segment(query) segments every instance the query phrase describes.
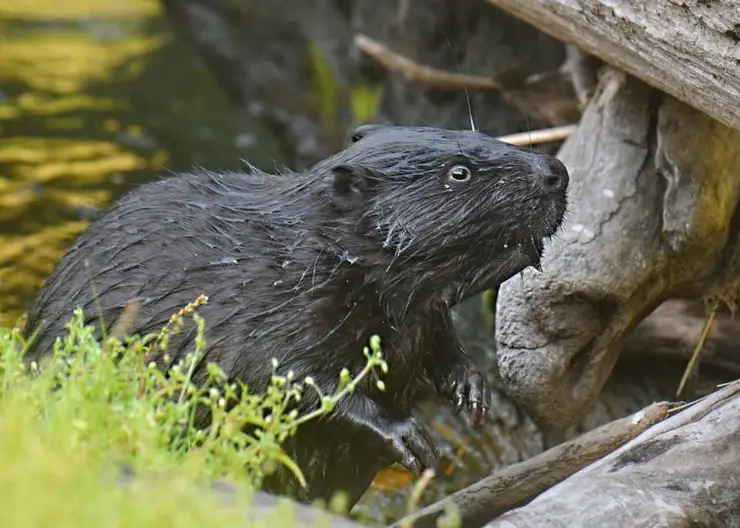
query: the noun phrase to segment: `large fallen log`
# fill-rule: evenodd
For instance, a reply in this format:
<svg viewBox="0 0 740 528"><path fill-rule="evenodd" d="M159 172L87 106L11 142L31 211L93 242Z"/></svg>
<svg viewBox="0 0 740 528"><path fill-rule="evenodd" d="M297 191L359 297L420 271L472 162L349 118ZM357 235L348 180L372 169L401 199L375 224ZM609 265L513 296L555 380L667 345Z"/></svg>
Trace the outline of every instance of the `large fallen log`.
<svg viewBox="0 0 740 528"><path fill-rule="evenodd" d="M740 382L736 382L649 429L611 454L549 489L527 505L507 513L488 524L487 528L565 528L592 527L609 528L686 527L690 526L717 527L740 527L740 405Z"/></svg>
<svg viewBox="0 0 740 528"><path fill-rule="evenodd" d="M448 507L455 507L464 528L481 526L494 517L515 507L526 503L556 483L572 475L594 461L603 457L666 417L673 405L660 401L630 416L613 421L522 462L514 464L479 481L472 485L409 515L393 524L390 528L404 528L412 522L414 528L435 528L438 519L446 513Z"/></svg>
<svg viewBox="0 0 740 528"><path fill-rule="evenodd" d="M737 0L680 0L486 0L560 40L571 43L653 86L702 111L727 126L740 129L740 8Z"/></svg>

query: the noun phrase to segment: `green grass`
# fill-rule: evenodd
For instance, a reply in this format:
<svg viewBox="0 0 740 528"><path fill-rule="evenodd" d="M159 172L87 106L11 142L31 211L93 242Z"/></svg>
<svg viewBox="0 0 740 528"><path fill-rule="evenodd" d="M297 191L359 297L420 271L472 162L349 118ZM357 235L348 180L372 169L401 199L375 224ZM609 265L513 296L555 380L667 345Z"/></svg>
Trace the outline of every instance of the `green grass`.
<svg viewBox="0 0 740 528"><path fill-rule="evenodd" d="M346 371L341 373L338 393L322 396L322 407L301 417L289 406L305 390L317 390L310 381L273 375L271 387L263 394L251 394L244 387L226 383L222 371L210 364L208 383L196 386L191 382L192 366L204 348L203 321L196 312L201 299L175 315L160 334L95 340L92 327L84 327L81 311L68 323L69 335L57 341L53 354L40 365L23 363L24 342L19 328L0 330L0 527L168 526L218 526L222 528L246 526L244 517L249 495L266 473L283 463L301 478L300 471L279 447L303 423L327 412L363 378L376 368L386 369L376 337L365 350L368 366L353 380ZM192 317L199 326L197 352L165 374L145 359L153 347L166 347L168 337L179 329L186 317ZM230 481L238 490L241 507L227 507L203 489L214 480ZM197 406L208 406L214 418L205 431L189 427ZM118 484L120 464L128 465L139 476L129 489ZM290 526L284 510L278 516L249 526ZM245 424L256 424L258 433L249 436L242 430Z"/></svg>

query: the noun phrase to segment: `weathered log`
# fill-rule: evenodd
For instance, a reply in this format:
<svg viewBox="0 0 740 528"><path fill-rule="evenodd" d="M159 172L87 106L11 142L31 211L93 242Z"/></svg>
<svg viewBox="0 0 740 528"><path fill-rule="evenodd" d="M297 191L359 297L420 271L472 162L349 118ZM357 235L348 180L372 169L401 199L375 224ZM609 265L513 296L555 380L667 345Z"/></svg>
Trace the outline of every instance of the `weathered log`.
<svg viewBox="0 0 740 528"><path fill-rule="evenodd" d="M725 270L733 269L727 255L733 254L739 229L734 224L740 189L740 133L617 69L607 68L578 128L564 144L558 155L571 171L570 216L559 237L546 247L542 274L531 269L503 284L499 292L496 317L499 371L511 395L543 429L565 429L580 420L599 394L621 351L625 337L647 315L668 298L697 298L727 286Z"/></svg>
<svg viewBox="0 0 740 528"><path fill-rule="evenodd" d="M565 528L592 527L609 528L686 527L690 526L717 527L740 527L740 409L740 382L735 382L649 429L611 454L552 487L527 505L507 513L488 524L487 528Z"/></svg>
<svg viewBox="0 0 740 528"><path fill-rule="evenodd" d="M539 29L563 41L571 43L714 118L727 126L740 130L740 6L736 0L660 0L656 1L634 0L486 0L491 3L532 24Z"/></svg>
<svg viewBox="0 0 740 528"><path fill-rule="evenodd" d="M433 528L438 518L444 514L448 506L454 505L465 528L473 528L481 525L498 515L528 501L556 483L570 476L594 461L603 457L666 417L672 404L656 403L633 415L611 422L522 462L510 466L480 481L406 517L393 524L391 528L402 528L412 521L414 528Z"/></svg>

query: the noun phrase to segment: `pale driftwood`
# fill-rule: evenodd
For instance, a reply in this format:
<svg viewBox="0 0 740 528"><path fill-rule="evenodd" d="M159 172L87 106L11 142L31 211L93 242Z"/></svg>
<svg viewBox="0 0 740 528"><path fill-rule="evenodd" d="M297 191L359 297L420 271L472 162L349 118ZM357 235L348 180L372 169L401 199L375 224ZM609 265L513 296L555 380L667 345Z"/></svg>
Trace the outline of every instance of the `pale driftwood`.
<svg viewBox="0 0 740 528"><path fill-rule="evenodd" d="M740 382L735 382L649 429L611 454L552 487L527 505L507 513L485 526L491 528L592 528L639 528L701 526L710 527L740 527Z"/></svg>
<svg viewBox="0 0 740 528"><path fill-rule="evenodd" d="M467 528L480 525L500 514L526 502L556 483L572 475L594 461L603 457L665 418L673 405L668 403L655 403L633 415L611 422L522 462L510 466L478 482L412 514L393 524L391 528L402 528L410 521L414 521L413 528L431 528L449 505L454 505Z"/></svg>
<svg viewBox="0 0 740 528"><path fill-rule="evenodd" d="M565 429L579 422L596 401L632 329L666 299L699 297L728 287L726 272L731 266L738 235L733 219L740 196L740 132L613 67L604 67L597 88L579 124L557 154L570 171L569 213L561 231L546 245L541 272L530 269L503 283L498 292L495 322L498 366L508 392L543 429Z"/></svg>
<svg viewBox="0 0 740 528"><path fill-rule="evenodd" d="M565 125L563 126L555 127L527 132L517 133L498 137L497 139L514 145L523 146L555 141L562 141L571 135L576 128L576 125Z"/></svg>
<svg viewBox="0 0 740 528"><path fill-rule="evenodd" d="M486 0L560 40L571 43L709 115L727 126L740 129L740 7L737 0L685 0L681 1L611 0Z"/></svg>

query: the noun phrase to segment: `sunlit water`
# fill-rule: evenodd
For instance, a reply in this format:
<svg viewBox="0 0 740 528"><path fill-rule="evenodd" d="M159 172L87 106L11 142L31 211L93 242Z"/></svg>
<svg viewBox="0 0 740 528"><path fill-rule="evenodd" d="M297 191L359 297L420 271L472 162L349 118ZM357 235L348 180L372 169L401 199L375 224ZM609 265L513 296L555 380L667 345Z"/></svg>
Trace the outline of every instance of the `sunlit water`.
<svg viewBox="0 0 740 528"><path fill-rule="evenodd" d="M232 107L190 47L174 38L156 0L4 0L0 6L0 325L12 324L27 308L30 299L67 246L95 214L131 186L173 170L185 170L197 163L211 169L234 169L241 166L240 158L268 168L282 157L272 138Z"/></svg>

